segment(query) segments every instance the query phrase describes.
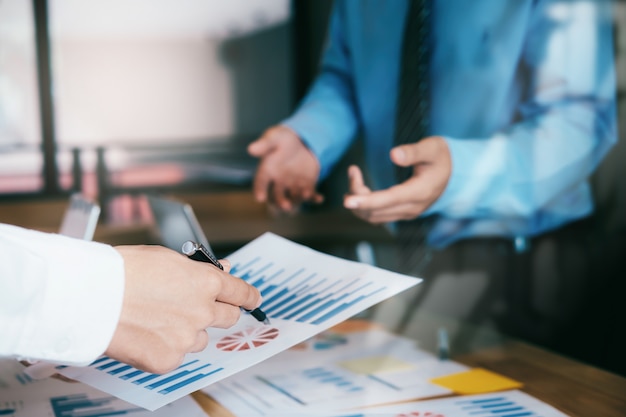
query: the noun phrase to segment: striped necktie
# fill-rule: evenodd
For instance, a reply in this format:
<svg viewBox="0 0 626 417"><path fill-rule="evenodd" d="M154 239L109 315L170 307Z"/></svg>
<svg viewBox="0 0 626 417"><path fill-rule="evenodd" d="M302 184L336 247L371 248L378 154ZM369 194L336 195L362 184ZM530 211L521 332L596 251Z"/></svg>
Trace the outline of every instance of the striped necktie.
<svg viewBox="0 0 626 417"><path fill-rule="evenodd" d="M429 66L431 50L431 0L409 0L403 39L399 78L394 145L414 143L428 135L430 126L430 111ZM430 218L419 218L411 221L399 221L397 225L400 251L400 268L402 272L419 274L430 258L430 250L426 244L426 238L432 222ZM412 167L396 167L396 175L398 182L403 182L411 176L413 171Z"/></svg>

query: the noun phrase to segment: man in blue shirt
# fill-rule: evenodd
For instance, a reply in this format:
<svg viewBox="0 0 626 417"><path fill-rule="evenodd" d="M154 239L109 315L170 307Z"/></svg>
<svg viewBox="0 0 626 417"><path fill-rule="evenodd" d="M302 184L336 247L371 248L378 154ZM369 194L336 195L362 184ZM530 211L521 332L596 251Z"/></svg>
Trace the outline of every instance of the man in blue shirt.
<svg viewBox="0 0 626 417"><path fill-rule="evenodd" d="M593 239L587 219L595 208L588 179L616 141L616 100L610 1L526 0L432 0L429 73L430 107L429 136L404 145L393 147L403 34L409 2L405 0L336 0L330 20L328 39L318 77L293 115L267 131L247 148L260 162L253 186L256 199L285 211L295 211L302 202L321 203L324 198L315 187L325 179L358 135L363 139L368 178L367 183L359 166L348 169L349 187L343 206L370 223L389 225L392 230L398 221L435 215L436 221L429 228L427 248L438 248L425 268L409 271L426 279L413 294L405 293L378 308L383 320L421 338L420 312L426 310L444 317L455 316L475 322L492 323L495 316L505 331L551 346L581 346L580 314L586 316L605 301L601 289L596 302L585 298L590 288L603 289L611 274L594 274L606 259L589 255L608 248ZM413 175L405 182L397 183L394 165L414 167ZM601 347L590 336L592 357L602 356ZM378 257L383 264L389 257Z"/></svg>
<svg viewBox="0 0 626 417"><path fill-rule="evenodd" d="M462 238L492 236L523 238L536 236L591 214L593 205L588 178L616 140L614 77L610 1L581 2L557 0L520 1L516 0L432 1L433 50L430 65L430 136L392 149L400 57L407 1L368 0L364 1L336 1L330 22L329 37L318 77L296 112L281 124L267 130L249 149L250 153L262 159L253 185L257 200L270 202L288 212L304 201L320 202L323 198L314 187L326 177L360 132L365 142L366 161L372 185L365 185L360 167L349 168L350 191L343 205L365 220L378 224L436 214L439 218L427 237L431 246L444 247ZM394 165L415 166L414 175L404 183L396 184Z"/></svg>

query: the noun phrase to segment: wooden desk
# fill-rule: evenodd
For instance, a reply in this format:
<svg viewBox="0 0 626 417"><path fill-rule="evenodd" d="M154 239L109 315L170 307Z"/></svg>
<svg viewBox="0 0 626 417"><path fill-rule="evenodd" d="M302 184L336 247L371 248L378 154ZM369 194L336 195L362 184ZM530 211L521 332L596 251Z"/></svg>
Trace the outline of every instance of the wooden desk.
<svg viewBox="0 0 626 417"><path fill-rule="evenodd" d="M521 390L573 417L626 417L626 378L578 362L522 342L514 341L507 341L497 346L451 358L456 361L474 367L482 367L512 378L525 384ZM234 417L231 413L204 393L196 392L193 397L211 417Z"/></svg>
<svg viewBox="0 0 626 417"><path fill-rule="evenodd" d="M626 378L592 367L519 341L506 341L503 345L452 358L466 365L485 368L507 376L524 383L523 391L573 417L587 417L596 416L611 417L626 416Z"/></svg>

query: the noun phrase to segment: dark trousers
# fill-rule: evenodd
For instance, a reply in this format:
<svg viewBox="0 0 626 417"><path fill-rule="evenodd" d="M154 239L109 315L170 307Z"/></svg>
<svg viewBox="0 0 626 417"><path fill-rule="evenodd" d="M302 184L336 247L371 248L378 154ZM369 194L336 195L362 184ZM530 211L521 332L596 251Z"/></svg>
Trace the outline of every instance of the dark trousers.
<svg viewBox="0 0 626 417"><path fill-rule="evenodd" d="M419 286L384 303L374 314L383 321L390 321L395 330L416 336L418 340L426 337L423 316L428 315L444 320L448 318L475 325L477 329L486 328L533 343L626 376L625 344L620 336L626 326L626 234L599 230L592 217L572 224L530 240L526 251L518 251L510 239L495 238L471 239L458 242L444 249L432 251L432 257L422 270L412 272L425 280ZM475 341L471 331L463 330L452 341L458 351L468 350ZM379 259L391 259L393 250L388 249ZM394 268L395 263L388 263L382 267ZM433 329L427 329L428 336L433 334Z"/></svg>

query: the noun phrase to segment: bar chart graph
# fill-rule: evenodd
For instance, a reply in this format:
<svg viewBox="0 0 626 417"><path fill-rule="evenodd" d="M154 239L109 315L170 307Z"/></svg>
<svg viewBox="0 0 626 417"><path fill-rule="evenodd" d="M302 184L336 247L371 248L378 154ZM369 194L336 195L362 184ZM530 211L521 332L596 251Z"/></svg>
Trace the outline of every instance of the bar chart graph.
<svg viewBox="0 0 626 417"><path fill-rule="evenodd" d="M364 391L365 387L353 378L340 372L330 367L319 366L301 370L293 374L284 373L265 376L256 376L257 380L300 405L306 405L333 398L337 398L347 394L352 394Z"/></svg>
<svg viewBox="0 0 626 417"><path fill-rule="evenodd" d="M23 365L13 359L0 360L0 381L10 381L0 385L0 416L5 417L98 417L102 416L161 417L183 416L188 417L206 417L205 413L191 397L185 397L171 403L154 412L147 411L140 407L122 400L110 394L104 393L81 383L70 383L53 378L35 379L29 380L26 385L14 379L20 369L24 369ZM99 363L104 364L106 360Z"/></svg>
<svg viewBox="0 0 626 417"><path fill-rule="evenodd" d="M245 280L260 290L264 300L261 308L271 317L318 325L328 321L347 309L385 290L386 286L371 280L360 278L333 280L303 268L290 273L286 269L275 266L272 262L262 263L260 257L233 265L231 273Z"/></svg>
<svg viewBox="0 0 626 417"><path fill-rule="evenodd" d="M382 416L399 417L420 417L424 416L435 417L476 417L485 416L508 417L567 417L566 415L546 404L520 391L507 391L499 393L447 398L409 403L400 405L372 408L371 410L359 413L338 414L334 417L378 417Z"/></svg>
<svg viewBox="0 0 626 417"><path fill-rule="evenodd" d="M207 363L202 362L198 359L192 360L184 363L175 370L165 374L155 374L144 372L118 361L112 359L104 355L89 366L99 371L103 371L112 376L116 376L121 380L127 381L146 390L153 390L163 395L170 394L202 379L215 374L223 370L223 368Z"/></svg>
<svg viewBox="0 0 626 417"><path fill-rule="evenodd" d="M512 417L539 416L538 414L521 405L509 397L500 395L471 400L465 400L457 401L456 405L459 407L459 411L466 413L466 415L483 415L487 414L491 416Z"/></svg>
<svg viewBox="0 0 626 417"><path fill-rule="evenodd" d="M119 407L112 407L117 403L122 402L114 397L90 398L89 394L75 394L51 398L50 403L55 417L100 417L116 415L120 416L132 414L146 411L141 408L135 406Z"/></svg>
<svg viewBox="0 0 626 417"><path fill-rule="evenodd" d="M23 407L22 401L8 401L0 400L0 416L7 417L14 417Z"/></svg>
<svg viewBox="0 0 626 417"><path fill-rule="evenodd" d="M160 375L147 373L106 356L97 360L85 369L74 367L59 369L65 376L75 379L149 410L154 410L183 396L230 376L301 342L385 299L419 283L419 279L387 271L365 264L349 261L318 252L267 232L228 257L232 266L229 273L243 279L260 290L264 300L261 306L270 319L271 326L260 323L249 315L243 314L235 326L229 329L207 328L210 342L204 351L187 355L182 365L174 371Z"/></svg>

